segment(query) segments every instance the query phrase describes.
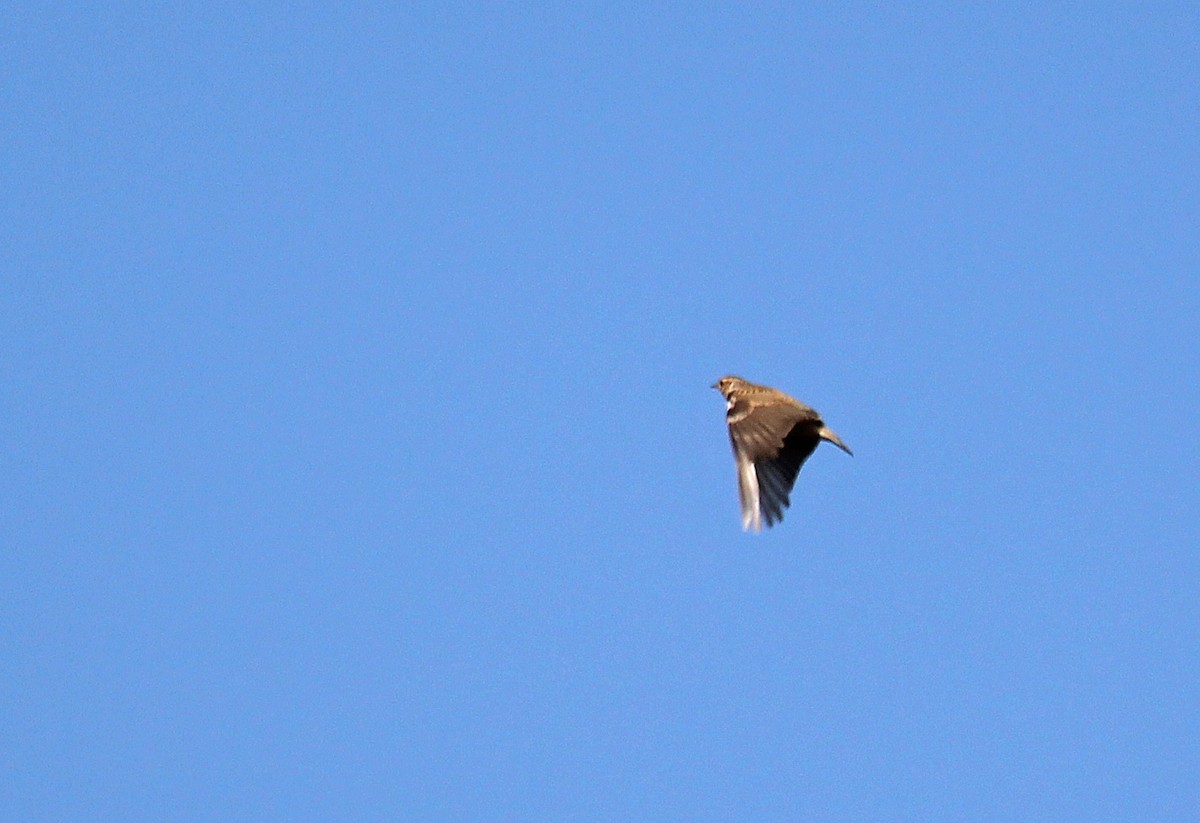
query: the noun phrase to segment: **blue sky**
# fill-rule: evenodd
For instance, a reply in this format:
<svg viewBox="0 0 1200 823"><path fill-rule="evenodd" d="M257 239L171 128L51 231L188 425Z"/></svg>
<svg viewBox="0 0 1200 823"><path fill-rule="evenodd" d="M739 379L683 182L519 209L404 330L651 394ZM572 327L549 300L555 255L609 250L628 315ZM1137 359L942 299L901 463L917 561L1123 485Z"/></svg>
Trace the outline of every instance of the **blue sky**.
<svg viewBox="0 0 1200 823"><path fill-rule="evenodd" d="M1200 13L1189 3L908 4L459 4L16 4L0 14L2 432L0 737L6 775L0 817L13 820L1193 820L1200 798L1197 319L1200 315ZM821 447L801 472L786 521L760 536L742 534L722 400L708 386L730 371L783 388L819 409L857 456Z"/></svg>

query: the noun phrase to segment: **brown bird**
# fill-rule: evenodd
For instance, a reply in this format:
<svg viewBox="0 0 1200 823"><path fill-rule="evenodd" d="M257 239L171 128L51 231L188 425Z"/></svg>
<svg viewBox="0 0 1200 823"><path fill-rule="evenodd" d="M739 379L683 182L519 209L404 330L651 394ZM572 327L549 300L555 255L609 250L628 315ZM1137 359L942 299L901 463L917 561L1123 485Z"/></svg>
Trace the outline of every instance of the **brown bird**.
<svg viewBox="0 0 1200 823"><path fill-rule="evenodd" d="M822 440L830 442L852 455L851 450L824 422L816 411L786 394L771 387L755 384L735 376L725 376L712 386L727 399L727 421L737 469L743 529L761 531L763 519L769 527L782 520L783 510L790 505L789 496L801 467Z"/></svg>

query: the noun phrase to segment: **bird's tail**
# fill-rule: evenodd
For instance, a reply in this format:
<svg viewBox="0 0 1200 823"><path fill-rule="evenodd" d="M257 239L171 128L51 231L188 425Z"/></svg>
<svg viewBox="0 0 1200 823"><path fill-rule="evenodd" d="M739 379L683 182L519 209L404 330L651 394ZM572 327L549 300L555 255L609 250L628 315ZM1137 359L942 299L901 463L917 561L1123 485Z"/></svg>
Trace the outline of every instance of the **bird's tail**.
<svg viewBox="0 0 1200 823"><path fill-rule="evenodd" d="M839 436L826 426L822 426L818 432L818 436L822 439L832 443L853 457L851 449L841 440Z"/></svg>

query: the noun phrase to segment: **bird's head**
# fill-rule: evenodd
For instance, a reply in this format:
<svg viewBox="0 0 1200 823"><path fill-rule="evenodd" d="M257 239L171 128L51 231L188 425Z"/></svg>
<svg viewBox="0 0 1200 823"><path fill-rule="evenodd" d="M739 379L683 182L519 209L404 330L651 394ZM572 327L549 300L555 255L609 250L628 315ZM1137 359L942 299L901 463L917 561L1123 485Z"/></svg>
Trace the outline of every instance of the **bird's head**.
<svg viewBox="0 0 1200 823"><path fill-rule="evenodd" d="M727 399L732 391L734 391L745 382L742 378L730 375L722 377L711 387L721 392Z"/></svg>

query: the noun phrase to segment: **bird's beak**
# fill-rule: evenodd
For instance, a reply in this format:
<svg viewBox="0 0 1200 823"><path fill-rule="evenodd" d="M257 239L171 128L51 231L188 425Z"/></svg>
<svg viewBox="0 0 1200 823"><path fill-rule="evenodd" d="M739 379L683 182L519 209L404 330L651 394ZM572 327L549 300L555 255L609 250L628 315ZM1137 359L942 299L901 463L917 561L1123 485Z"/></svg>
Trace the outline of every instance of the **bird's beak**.
<svg viewBox="0 0 1200 823"><path fill-rule="evenodd" d="M714 383L709 387L715 390L719 390L719 385L718 383Z"/></svg>

